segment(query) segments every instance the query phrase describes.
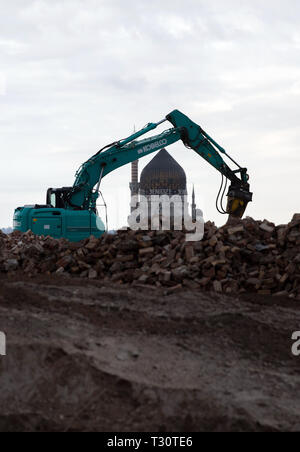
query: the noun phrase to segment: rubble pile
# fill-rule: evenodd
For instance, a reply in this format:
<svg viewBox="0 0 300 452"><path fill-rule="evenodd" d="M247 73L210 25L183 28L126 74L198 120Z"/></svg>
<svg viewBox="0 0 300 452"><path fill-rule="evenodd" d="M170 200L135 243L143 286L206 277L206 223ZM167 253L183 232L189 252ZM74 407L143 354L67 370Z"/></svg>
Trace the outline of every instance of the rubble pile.
<svg viewBox="0 0 300 452"><path fill-rule="evenodd" d="M0 232L0 272L12 275L21 272L29 276L40 274L52 274L110 281L144 287L165 287L168 294L185 287L195 289L213 290L217 292L229 294L233 293L254 292L265 295L281 295L300 300L300 214L295 214L291 222L287 225L276 226L266 220L262 222L247 218L234 225L228 225L218 228L211 222L205 223L205 234L202 241L186 243L184 231L141 231L121 230L114 234L106 234L99 239L93 237L79 243L71 243L63 239L57 240L50 237L36 237L29 230L25 235L18 232L7 235Z"/></svg>

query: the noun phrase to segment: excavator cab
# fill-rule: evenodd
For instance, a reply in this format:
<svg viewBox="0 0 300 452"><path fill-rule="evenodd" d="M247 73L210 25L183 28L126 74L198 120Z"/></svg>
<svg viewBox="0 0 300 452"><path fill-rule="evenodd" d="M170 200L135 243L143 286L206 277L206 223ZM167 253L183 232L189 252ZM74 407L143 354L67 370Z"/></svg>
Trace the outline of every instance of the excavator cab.
<svg viewBox="0 0 300 452"><path fill-rule="evenodd" d="M67 202L67 198L70 193L72 189L72 187L62 187L64 188L60 188L52 189L54 188L49 188L47 192L46 204L54 208L60 208L62 209L66 207Z"/></svg>

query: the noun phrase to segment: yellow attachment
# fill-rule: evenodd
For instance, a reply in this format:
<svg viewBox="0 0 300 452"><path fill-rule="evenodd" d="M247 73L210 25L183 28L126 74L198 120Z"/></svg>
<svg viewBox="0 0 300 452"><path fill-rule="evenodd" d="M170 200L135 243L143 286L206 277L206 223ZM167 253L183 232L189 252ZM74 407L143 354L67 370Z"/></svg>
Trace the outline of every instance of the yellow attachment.
<svg viewBox="0 0 300 452"><path fill-rule="evenodd" d="M228 197L227 210L227 212L228 214L238 218L242 218L247 206L248 202L246 201L240 200L242 199Z"/></svg>

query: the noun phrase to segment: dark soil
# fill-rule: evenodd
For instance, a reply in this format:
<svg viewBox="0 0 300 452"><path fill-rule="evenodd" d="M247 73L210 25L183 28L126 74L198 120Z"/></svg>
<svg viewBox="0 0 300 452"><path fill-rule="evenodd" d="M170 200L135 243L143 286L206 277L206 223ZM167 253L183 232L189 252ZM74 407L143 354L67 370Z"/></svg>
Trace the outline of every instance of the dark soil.
<svg viewBox="0 0 300 452"><path fill-rule="evenodd" d="M0 330L7 334L7 357L0 357L0 431L150 431L154 432L205 431L295 431L300 429L300 358L291 354L292 332L300 330L299 302L284 298L245 295L238 297L229 297L219 294L185 290L167 296L163 289L137 288L88 280L44 276L31 279L20 277L0 279Z"/></svg>

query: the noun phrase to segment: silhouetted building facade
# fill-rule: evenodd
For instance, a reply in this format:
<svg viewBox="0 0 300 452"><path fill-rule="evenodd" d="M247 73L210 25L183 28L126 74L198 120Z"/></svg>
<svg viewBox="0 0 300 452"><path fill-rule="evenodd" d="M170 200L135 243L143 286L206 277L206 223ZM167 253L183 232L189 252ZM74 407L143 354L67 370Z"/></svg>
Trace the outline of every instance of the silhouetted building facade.
<svg viewBox="0 0 300 452"><path fill-rule="evenodd" d="M161 196L166 195L170 197L176 196L180 196L182 201L182 216L183 218L184 209L187 208L187 180L185 172L181 166L176 161L165 149L161 149L155 156L145 167L141 173L140 180L138 183L138 161L132 163L131 172L131 179L130 188L132 196L136 195L146 197L148 201L150 201L152 196ZM196 212L195 193L193 188L191 218L196 221ZM171 210L170 214L171 220L171 230L173 223L174 211L171 205ZM150 218L153 214L150 203L149 203L148 218ZM134 207L130 209L133 211Z"/></svg>

